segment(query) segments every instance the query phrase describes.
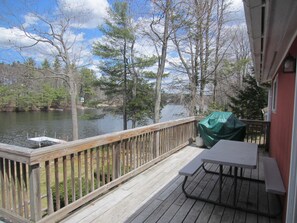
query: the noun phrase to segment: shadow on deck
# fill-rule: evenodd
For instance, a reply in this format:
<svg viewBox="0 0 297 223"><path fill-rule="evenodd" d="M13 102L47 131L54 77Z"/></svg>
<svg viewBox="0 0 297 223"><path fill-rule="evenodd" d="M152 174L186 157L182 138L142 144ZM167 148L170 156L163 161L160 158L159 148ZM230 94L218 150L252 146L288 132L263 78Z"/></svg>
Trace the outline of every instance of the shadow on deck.
<svg viewBox="0 0 297 223"><path fill-rule="evenodd" d="M272 222L274 223L281 222L281 217L273 219L240 211L186 198L182 191L182 184L184 177L178 175L179 169L186 164L197 154L203 150L193 147L187 147L175 154L117 188L98 200L93 202L64 220L63 222L131 222L135 223L142 222L217 222ZM265 185L254 182L244 181L238 180L238 205L243 206L262 211L274 211L278 206L276 199L273 195L268 195L265 191ZM201 195L205 198L217 199L218 195L218 175L211 174L207 174L201 169L187 182L186 189L193 195ZM228 177L223 180L223 187L222 202L233 202L233 179ZM258 169L252 170L244 170L244 176L259 179L263 179L261 156L266 155L260 152ZM218 170L218 165L206 165L210 170ZM224 171L228 171L227 167Z"/></svg>

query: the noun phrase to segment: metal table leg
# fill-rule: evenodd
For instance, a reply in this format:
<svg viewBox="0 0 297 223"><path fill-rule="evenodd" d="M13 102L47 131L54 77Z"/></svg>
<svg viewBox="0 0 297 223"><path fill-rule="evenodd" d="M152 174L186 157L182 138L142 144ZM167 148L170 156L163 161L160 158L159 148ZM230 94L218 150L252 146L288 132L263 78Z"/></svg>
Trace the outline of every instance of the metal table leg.
<svg viewBox="0 0 297 223"><path fill-rule="evenodd" d="M223 165L219 165L219 203L221 203L221 199L222 189L222 179L223 169Z"/></svg>
<svg viewBox="0 0 297 223"><path fill-rule="evenodd" d="M237 177L238 167L234 167L234 196L233 205L236 206L236 199L237 185Z"/></svg>

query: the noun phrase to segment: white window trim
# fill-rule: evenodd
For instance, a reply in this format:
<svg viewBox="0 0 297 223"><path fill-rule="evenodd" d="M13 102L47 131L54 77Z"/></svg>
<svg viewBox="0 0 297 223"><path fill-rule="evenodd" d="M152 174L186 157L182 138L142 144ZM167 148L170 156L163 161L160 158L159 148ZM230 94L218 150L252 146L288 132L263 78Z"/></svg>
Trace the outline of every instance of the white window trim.
<svg viewBox="0 0 297 223"><path fill-rule="evenodd" d="M272 112L275 113L276 113L277 107L277 103L278 87L278 76L277 74L274 80L273 79L272 92Z"/></svg>
<svg viewBox="0 0 297 223"><path fill-rule="evenodd" d="M295 75L295 88L294 105L293 121L292 132L291 153L290 167L289 182L287 200L287 202L286 223L296 222L297 220L297 214L296 210L297 206L297 175L296 177L297 171L297 136L296 138L297 132L297 107L296 109L297 101L297 78Z"/></svg>

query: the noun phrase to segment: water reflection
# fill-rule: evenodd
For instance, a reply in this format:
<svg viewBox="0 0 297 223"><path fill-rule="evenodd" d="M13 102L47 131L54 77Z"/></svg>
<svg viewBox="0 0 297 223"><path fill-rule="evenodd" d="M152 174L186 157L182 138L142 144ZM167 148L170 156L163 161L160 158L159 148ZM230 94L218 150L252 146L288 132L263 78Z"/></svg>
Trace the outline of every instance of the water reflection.
<svg viewBox="0 0 297 223"><path fill-rule="evenodd" d="M27 140L27 136L32 137L46 135L50 137L54 137L66 140L72 138L72 132L71 115L70 111L53 111L49 112L28 112L16 113L12 112L4 113L0 113L0 120L1 124L0 129L0 142L14 145L30 147L34 145ZM117 131L121 131L123 129L122 118L121 116L110 114L112 113L107 113L102 117L103 112L101 108L94 110L79 110L79 138L85 138ZM184 107L179 105L166 105L162 111L162 116L161 121L166 121L188 116L188 114ZM82 117L88 116L102 116L98 119L86 119ZM128 127L131 128L131 123L128 123ZM152 123L152 121L148 119L148 123Z"/></svg>

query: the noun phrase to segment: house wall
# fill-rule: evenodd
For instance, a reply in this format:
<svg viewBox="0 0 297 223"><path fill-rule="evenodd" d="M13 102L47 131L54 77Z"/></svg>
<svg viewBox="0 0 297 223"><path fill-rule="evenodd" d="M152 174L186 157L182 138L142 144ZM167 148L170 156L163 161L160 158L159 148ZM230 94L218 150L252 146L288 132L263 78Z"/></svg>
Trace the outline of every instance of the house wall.
<svg viewBox="0 0 297 223"><path fill-rule="evenodd" d="M282 73L282 65L278 73L278 87L277 94L276 111L271 113L271 123L270 146L270 155L276 158L287 192L288 190L289 173L290 165L291 146L292 134L293 113L294 107L294 99L295 81L296 73ZM297 38L290 49L290 54L296 58L297 52Z"/></svg>

